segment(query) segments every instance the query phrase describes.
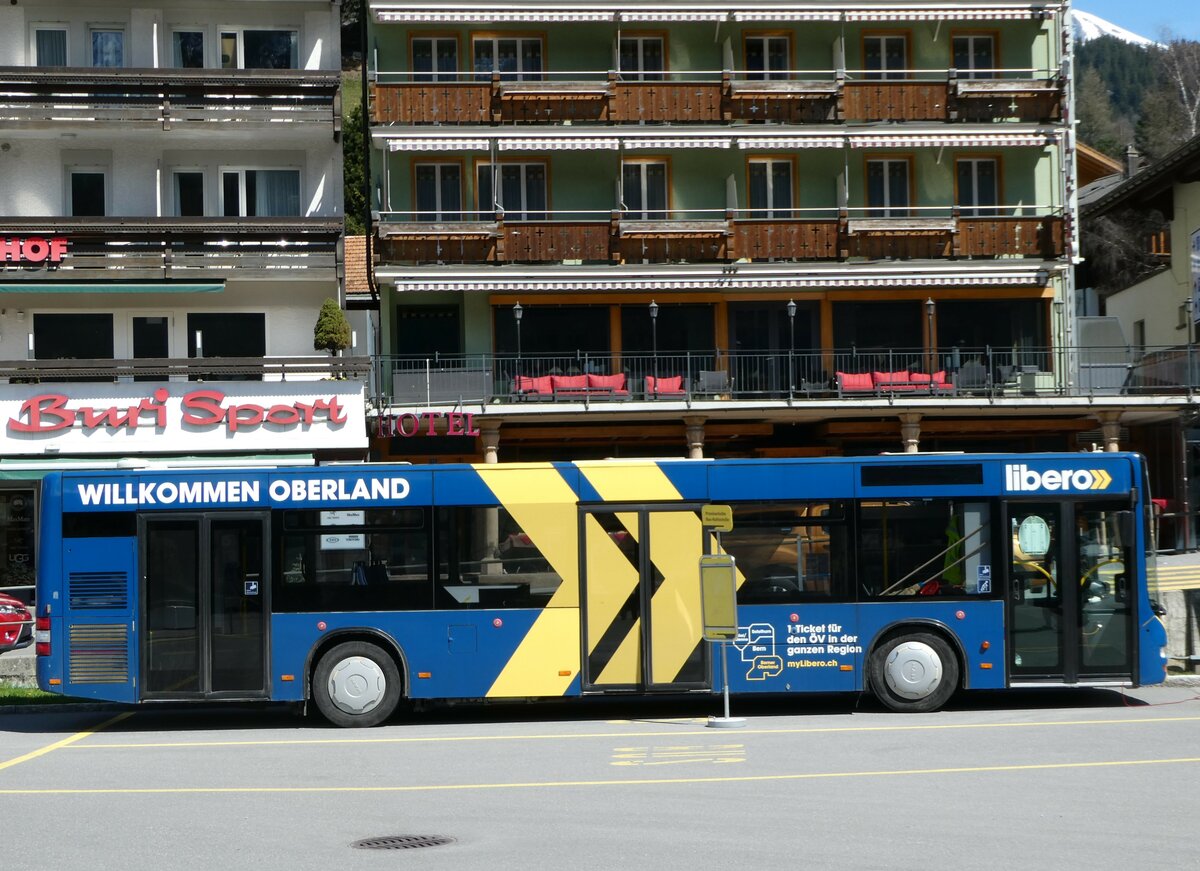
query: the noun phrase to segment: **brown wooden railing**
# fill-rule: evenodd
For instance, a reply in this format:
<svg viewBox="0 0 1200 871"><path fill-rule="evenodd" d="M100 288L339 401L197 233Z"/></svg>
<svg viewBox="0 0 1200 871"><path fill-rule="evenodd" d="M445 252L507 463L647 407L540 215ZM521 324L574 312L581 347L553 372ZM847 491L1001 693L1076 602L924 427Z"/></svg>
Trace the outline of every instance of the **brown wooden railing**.
<svg viewBox="0 0 1200 871"><path fill-rule="evenodd" d="M694 79L668 78L656 81L625 80L611 73L579 73L580 78L526 82L464 80L436 82L372 82L368 94L371 123L411 125L592 122L622 124L655 123L713 123L735 121L768 121L782 123L821 123L835 121L993 121L999 119L1027 122L1052 121L1061 118L1062 85L1055 78L1020 80L960 80L953 77L882 80L849 79L843 74L814 79L753 80L730 73L694 74Z"/></svg>
<svg viewBox="0 0 1200 871"><path fill-rule="evenodd" d="M512 263L613 262L729 262L741 259L757 260L928 259L1017 257L1055 260L1064 254L1064 229L1062 217L960 217L897 219L850 219L845 212L838 217L755 218L731 212L709 220L629 220L614 212L609 220L506 221L499 215L494 222L433 223L385 221L379 225L382 262Z"/></svg>

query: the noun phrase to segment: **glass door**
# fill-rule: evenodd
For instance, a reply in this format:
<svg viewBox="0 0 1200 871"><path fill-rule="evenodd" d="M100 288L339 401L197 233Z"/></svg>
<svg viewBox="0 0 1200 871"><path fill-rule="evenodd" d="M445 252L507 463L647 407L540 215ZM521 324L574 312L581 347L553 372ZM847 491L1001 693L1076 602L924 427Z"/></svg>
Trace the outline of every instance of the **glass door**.
<svg viewBox="0 0 1200 871"><path fill-rule="evenodd" d="M136 359L169 358L169 331L170 317L164 313L157 315L138 315L131 318L130 331L132 358ZM134 381L163 381L163 375L139 375L134 377Z"/></svg>
<svg viewBox="0 0 1200 871"><path fill-rule="evenodd" d="M261 697L266 695L267 605L265 515L238 514L217 516L182 515L142 518L140 526L140 561L142 576L142 694L143 698L212 696L235 697Z"/></svg>
<svg viewBox="0 0 1200 871"><path fill-rule="evenodd" d="M582 513L584 553L584 688L590 690L673 690L709 687L706 647L701 638L699 559L703 552L703 533L696 510L587 510Z"/></svg>
<svg viewBox="0 0 1200 871"><path fill-rule="evenodd" d="M1010 674L1016 680L1041 678L1069 683L1106 678L1128 679L1133 673L1133 620L1131 591L1134 587L1130 512L1126 507L1089 503L1013 503L1009 505L1010 574L1009 579Z"/></svg>

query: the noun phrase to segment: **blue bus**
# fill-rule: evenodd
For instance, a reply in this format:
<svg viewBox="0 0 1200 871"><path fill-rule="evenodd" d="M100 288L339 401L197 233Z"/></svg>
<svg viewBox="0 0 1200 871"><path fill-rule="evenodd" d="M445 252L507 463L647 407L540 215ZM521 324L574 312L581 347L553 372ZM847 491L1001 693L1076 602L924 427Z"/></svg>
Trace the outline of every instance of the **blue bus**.
<svg viewBox="0 0 1200 871"><path fill-rule="evenodd" d="M871 692L892 711L936 711L955 691L1037 685L1136 686L1164 681L1166 635L1155 600L1151 514L1144 458L1130 452L1008 455L888 455L865 458L652 460L426 466L364 464L259 469L63 471L45 476L42 494L36 613L37 675L43 691L122 702L232 699L311 702L335 725L366 726L384 722L403 699L530 699L681 692L734 693ZM711 642L703 633L699 563L706 553L734 556L737 637ZM720 532L703 521L728 506L733 528Z"/></svg>

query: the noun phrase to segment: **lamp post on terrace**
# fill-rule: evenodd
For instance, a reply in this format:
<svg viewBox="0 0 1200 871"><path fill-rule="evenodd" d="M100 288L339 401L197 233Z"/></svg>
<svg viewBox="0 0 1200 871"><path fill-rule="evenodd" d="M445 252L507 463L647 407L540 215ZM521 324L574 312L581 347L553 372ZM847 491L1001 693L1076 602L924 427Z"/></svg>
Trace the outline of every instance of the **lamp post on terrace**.
<svg viewBox="0 0 1200 871"><path fill-rule="evenodd" d="M1193 291L1190 287L1184 304L1187 334L1187 386L1189 393L1195 385L1195 381L1193 369L1193 352L1195 328L1194 317L1195 304Z"/></svg>
<svg viewBox="0 0 1200 871"><path fill-rule="evenodd" d="M517 350L516 369L516 375L520 377L521 361L521 325L523 313L523 309L519 301L512 308L516 330L516 346Z"/></svg>
<svg viewBox="0 0 1200 871"><path fill-rule="evenodd" d="M653 298L648 307L652 328L653 377L657 380L658 375L657 354L657 320L659 307ZM657 392L657 384L655 381L655 392Z"/></svg>
<svg viewBox="0 0 1200 871"><path fill-rule="evenodd" d="M789 400L791 399L795 389L794 364L794 327L797 305L793 299L790 299L786 306L787 315L789 320L789 345L788 368L789 394Z"/></svg>
<svg viewBox="0 0 1200 871"><path fill-rule="evenodd" d="M927 319L927 325L928 347L929 348L928 373L932 376L935 370L936 350L936 342L934 332L934 318L935 304L932 298L927 298L925 304Z"/></svg>

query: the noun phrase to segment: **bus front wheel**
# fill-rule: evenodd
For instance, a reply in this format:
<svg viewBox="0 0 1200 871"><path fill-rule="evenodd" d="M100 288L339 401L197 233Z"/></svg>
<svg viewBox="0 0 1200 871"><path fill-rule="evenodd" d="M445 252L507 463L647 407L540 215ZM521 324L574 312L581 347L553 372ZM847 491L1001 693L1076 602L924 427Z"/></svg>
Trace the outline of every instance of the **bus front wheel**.
<svg viewBox="0 0 1200 871"><path fill-rule="evenodd" d="M896 636L885 641L871 655L868 675L872 691L883 705L896 712L928 712L940 709L957 689L959 678L959 666L957 658L947 642L940 636L930 633L914 633Z"/></svg>
<svg viewBox="0 0 1200 871"><path fill-rule="evenodd" d="M392 657L375 645L366 642L352 641L339 644L329 650L320 658L313 676L312 691L317 708L330 723L342 727L371 727L383 722L394 712L400 698L401 683L399 671Z"/></svg>

